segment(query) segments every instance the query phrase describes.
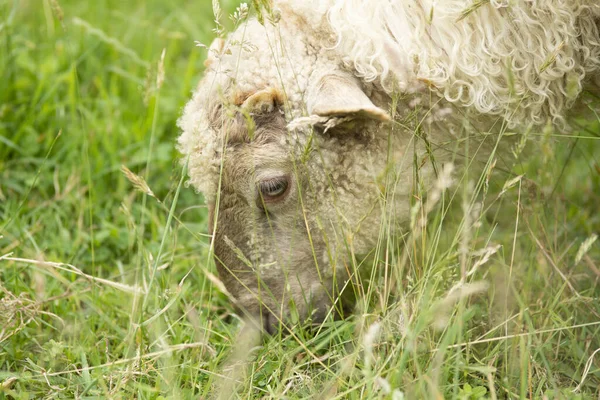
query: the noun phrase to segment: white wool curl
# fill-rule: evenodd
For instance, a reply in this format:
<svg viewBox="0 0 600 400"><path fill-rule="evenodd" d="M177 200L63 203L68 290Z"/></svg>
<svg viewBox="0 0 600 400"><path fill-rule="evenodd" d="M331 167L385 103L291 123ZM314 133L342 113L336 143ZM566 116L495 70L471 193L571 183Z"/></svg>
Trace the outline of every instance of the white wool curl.
<svg viewBox="0 0 600 400"><path fill-rule="evenodd" d="M335 47L347 65L351 66L364 81L379 81L387 92L417 90L416 82L426 83L448 101L466 107L472 107L481 113L502 116L513 124L524 123L545 124L549 118L556 123L563 122L565 112L581 92L584 79L600 67L600 39L598 21L600 17L600 3L596 0L492 0L480 2L469 0L326 0L313 2L326 9L329 26L337 38Z"/></svg>

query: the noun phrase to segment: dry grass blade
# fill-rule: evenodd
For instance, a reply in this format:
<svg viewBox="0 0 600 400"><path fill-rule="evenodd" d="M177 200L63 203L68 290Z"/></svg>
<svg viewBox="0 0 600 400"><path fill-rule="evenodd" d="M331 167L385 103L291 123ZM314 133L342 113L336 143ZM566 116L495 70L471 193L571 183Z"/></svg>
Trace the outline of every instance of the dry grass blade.
<svg viewBox="0 0 600 400"><path fill-rule="evenodd" d="M17 296L10 292L0 285L0 293L4 294L0 301L0 343L22 330L27 325L31 322L38 313L38 304L24 296L24 294Z"/></svg>
<svg viewBox="0 0 600 400"><path fill-rule="evenodd" d="M224 240L227 245L234 254L236 255L238 259L244 263L248 268L253 269L254 269L254 266L252 262L248 259L240 248L236 246L234 242L230 240L227 236L224 236Z"/></svg>
<svg viewBox="0 0 600 400"><path fill-rule="evenodd" d="M583 242L578 250L578 251L575 258L575 264L578 264L596 241L598 239L598 235L594 234L593 234Z"/></svg>
<svg viewBox="0 0 600 400"><path fill-rule="evenodd" d="M473 3L473 4L462 11L456 21L459 22L466 18L481 7L490 3L490 0L478 0Z"/></svg>
<svg viewBox="0 0 600 400"><path fill-rule="evenodd" d="M12 388L12 387L17 380L19 378L14 377L10 377L1 383L0 388L4 390L8 390Z"/></svg>
<svg viewBox="0 0 600 400"><path fill-rule="evenodd" d="M76 267L70 264L54 262L33 260L29 259L3 256L1 260L5 260L19 262L35 265L46 267L50 267L65 271L70 272L85 278L93 282L102 284L119 290L127 293L136 294L143 294L146 292L139 287L127 285L102 278L95 277L85 273Z"/></svg>
<svg viewBox="0 0 600 400"><path fill-rule="evenodd" d="M165 71L164 64L166 52L166 48L163 48L160 59L158 65L156 80L156 86L158 91L161 88L165 78Z"/></svg>
<svg viewBox="0 0 600 400"><path fill-rule="evenodd" d="M121 170L125 176L132 184L137 190L150 196L156 198L156 197L143 177L137 175L127 168L126 166L122 165ZM163 53L164 55L164 50Z"/></svg>
<svg viewBox="0 0 600 400"><path fill-rule="evenodd" d="M207 270L203 270L204 275L205 275L210 282L214 285L224 294L232 301L235 301L235 297L228 291L224 284L219 278L209 271Z"/></svg>
<svg viewBox="0 0 600 400"><path fill-rule="evenodd" d="M580 298L582 297L579 292L578 292L570 281L556 264L552 258L548 253L543 245L539 240L533 233L530 227L530 232L532 237L537 245L539 249L546 259L563 280L569 288L573 294Z"/></svg>
<svg viewBox="0 0 600 400"><path fill-rule="evenodd" d="M503 187L501 192L500 192L499 196L501 196L507 192L507 191L513 187L522 180L522 179L524 175L520 175L506 182L505 183Z"/></svg>
<svg viewBox="0 0 600 400"><path fill-rule="evenodd" d="M588 323L581 324L565 327L560 327L542 330L521 333L490 338L466 342L450 345L445 348L449 349L463 347L468 346L505 340L522 337L526 337L530 336L543 334L548 333L553 333L562 331L575 329L596 326L600 326L600 321L595 321ZM441 348L435 348L430 351L437 351Z"/></svg>
<svg viewBox="0 0 600 400"><path fill-rule="evenodd" d="M169 355L175 352L197 348L206 346L206 343L202 342L197 342L193 343L187 343L170 346L165 349L129 358L117 360L99 365L54 372L46 373L42 371L41 375L50 377L55 376L66 375L75 373L79 374L83 372L125 364L138 361L142 359L151 359L165 355ZM216 376L223 377L223 376L213 372L205 371L201 371L201 372L210 374Z"/></svg>
<svg viewBox="0 0 600 400"><path fill-rule="evenodd" d="M539 72L540 74L542 73L552 65L555 61L558 54L563 48L565 46L565 42L564 41L559 44L559 45L550 55L548 58L542 65Z"/></svg>
<svg viewBox="0 0 600 400"><path fill-rule="evenodd" d="M592 354L587 361L582 376L581 380L577 387L572 391L574 392L578 392L581 388L588 375L592 365L595 355L600 352L600 348L597 348Z"/></svg>
<svg viewBox="0 0 600 400"><path fill-rule="evenodd" d="M493 246L489 246L477 252L475 252L471 255L480 256L480 258L472 267L469 271L466 276L468 277L474 274L480 266L484 264L489 261L490 257L496 253L501 247L501 245L495 245Z"/></svg>

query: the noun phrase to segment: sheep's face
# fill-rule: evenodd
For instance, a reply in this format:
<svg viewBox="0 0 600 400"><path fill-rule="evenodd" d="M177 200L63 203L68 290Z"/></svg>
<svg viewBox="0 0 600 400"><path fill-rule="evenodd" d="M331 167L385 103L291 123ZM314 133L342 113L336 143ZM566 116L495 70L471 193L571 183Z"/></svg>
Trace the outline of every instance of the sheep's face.
<svg viewBox="0 0 600 400"><path fill-rule="evenodd" d="M212 64L194 98L188 105L180 122L183 132L179 140L182 152L188 156L190 182L205 195L209 204L210 225L214 238L214 254L220 277L240 308L271 332L282 322L322 321L329 315L341 315L351 302L340 302L340 294L351 296L350 280L356 277L357 266L372 248L378 236L383 176L386 170L388 129L381 129L389 118L386 112L373 103L384 105L387 100L366 95L358 81L327 60L319 67L319 57L314 54L315 63L306 63L308 46L291 50L280 43L273 45L264 41L264 27L250 23L244 32L246 41L255 44L252 51L220 50L220 59ZM277 64L277 70L254 69L255 74L243 78L231 72L239 65L258 64L262 65ZM290 127L290 121L309 115L309 121ZM279 48L285 56L272 53ZM303 82L294 73L306 77ZM235 36L230 41L243 42ZM294 65L284 65L282 59Z"/></svg>
<svg viewBox="0 0 600 400"><path fill-rule="evenodd" d="M209 204L211 225L214 229L214 254L221 278L242 309L261 322L267 331L272 331L281 322L304 321L309 318L314 322L322 321L330 313L335 317L348 311L352 291L349 281L376 238L380 205L377 200L380 194L377 183L385 164L387 136L377 134L380 123L367 118L355 116L326 132L324 127L303 127L289 130L284 110L284 98L280 91L269 88L253 93L238 106L228 109L218 105L210 125L221 132L216 136L224 138L219 175L218 194ZM342 292L347 301L339 300Z"/></svg>

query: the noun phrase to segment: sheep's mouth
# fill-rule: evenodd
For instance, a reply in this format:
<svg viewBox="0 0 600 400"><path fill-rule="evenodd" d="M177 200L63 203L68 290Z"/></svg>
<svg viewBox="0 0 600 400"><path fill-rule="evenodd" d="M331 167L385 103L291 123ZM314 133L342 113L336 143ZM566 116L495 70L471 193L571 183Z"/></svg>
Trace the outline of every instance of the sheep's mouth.
<svg viewBox="0 0 600 400"><path fill-rule="evenodd" d="M263 332L272 335L279 333L286 334L300 327L309 332L316 332L315 329L320 328L327 321L338 321L343 320L353 314L355 301L354 292L350 290L340 294L334 299L332 304L330 300L317 303L317 301L312 302L301 315L297 315L296 318L292 318L290 310L283 310L283 314L276 313L274 308L261 307L261 311L254 317L254 321L262 328Z"/></svg>
<svg viewBox="0 0 600 400"><path fill-rule="evenodd" d="M274 335L280 332L284 335L289 333L297 327L288 324L285 319L280 318L271 313L266 313L261 316L261 325L264 332L269 335ZM307 319L304 324L300 324L307 332L313 332L318 328L322 326L330 310L326 310L323 312L317 312ZM333 320L336 321L342 320L352 314L351 308L347 308L343 313L333 312Z"/></svg>

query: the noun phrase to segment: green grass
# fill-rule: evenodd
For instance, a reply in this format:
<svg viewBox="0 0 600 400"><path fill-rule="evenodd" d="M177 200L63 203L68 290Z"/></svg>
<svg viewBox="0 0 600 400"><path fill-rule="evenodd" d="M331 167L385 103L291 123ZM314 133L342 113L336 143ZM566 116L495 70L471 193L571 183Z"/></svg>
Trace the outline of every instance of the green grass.
<svg viewBox="0 0 600 400"><path fill-rule="evenodd" d="M419 235L407 235L402 249L391 252L390 266L405 265L393 286L401 288L392 301L380 300L383 276L373 276L370 298L361 302L355 315L345 321L329 322L317 331L303 329L258 340L245 330L213 279L203 198L182 184L183 171L173 144L178 134L175 122L201 75L205 50L194 46L195 39L209 45L214 24L209 0L181 1L18 1L0 0L0 357L0 398L201 398L238 392L240 398L403 398L526 398L600 398L600 353L593 358L586 379L582 382L586 363L600 346L600 246L597 240L576 264L581 243L600 231L600 130L598 121L587 121L571 136L544 136L529 144L529 154L516 161L513 172L493 175L488 189L460 184L447 191ZM468 280L474 290L480 281L490 287L468 296L447 295L451 287L460 281L461 267L469 271L482 257L474 252L493 245L502 245ZM485 210L468 224L455 192ZM139 192L120 169L124 165L146 181L153 195ZM501 195L503 185L517 174L526 175ZM221 1L225 14L233 12L234 3ZM156 84L164 70L164 83ZM571 393L581 383L579 394Z"/></svg>

